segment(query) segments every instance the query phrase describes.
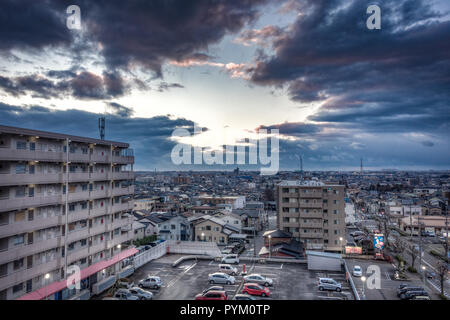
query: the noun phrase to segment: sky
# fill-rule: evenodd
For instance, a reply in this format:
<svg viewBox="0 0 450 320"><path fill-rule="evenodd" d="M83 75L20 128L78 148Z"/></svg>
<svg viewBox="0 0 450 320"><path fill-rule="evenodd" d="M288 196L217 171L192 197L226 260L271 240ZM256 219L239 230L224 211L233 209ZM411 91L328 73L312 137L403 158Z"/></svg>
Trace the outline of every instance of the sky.
<svg viewBox="0 0 450 320"><path fill-rule="evenodd" d="M186 170L233 169L237 165L176 165L171 159L172 149L180 143L209 150L220 150L222 145L250 145L254 139L265 139L264 130L278 129L280 170L298 170L300 154L305 170L358 170L362 157L366 169L450 169L450 1L392 0L375 1L355 0L210 0L62 1L5 0L0 2L0 124L98 138L97 118L103 114L106 118L106 139L127 142L135 152L135 170ZM367 29L367 6L377 4L381 12L381 29ZM80 7L80 29L68 29L66 20L73 14L65 12L70 4ZM175 129L187 129L191 136L173 136ZM238 165L243 169L253 169L252 165Z"/></svg>

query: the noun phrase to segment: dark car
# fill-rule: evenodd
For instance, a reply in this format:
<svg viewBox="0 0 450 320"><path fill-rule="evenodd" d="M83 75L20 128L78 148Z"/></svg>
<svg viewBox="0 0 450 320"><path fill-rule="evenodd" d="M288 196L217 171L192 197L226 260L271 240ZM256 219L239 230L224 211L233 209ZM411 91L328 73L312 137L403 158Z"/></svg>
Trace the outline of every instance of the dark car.
<svg viewBox="0 0 450 320"><path fill-rule="evenodd" d="M424 290L424 288L423 287L415 286L410 286L406 284L401 284L397 289L397 296L399 297L406 292L412 290Z"/></svg>
<svg viewBox="0 0 450 320"><path fill-rule="evenodd" d="M408 290L403 293L400 295L400 299L405 300L413 299L417 296L429 296L427 292L423 289L418 289L420 290Z"/></svg>

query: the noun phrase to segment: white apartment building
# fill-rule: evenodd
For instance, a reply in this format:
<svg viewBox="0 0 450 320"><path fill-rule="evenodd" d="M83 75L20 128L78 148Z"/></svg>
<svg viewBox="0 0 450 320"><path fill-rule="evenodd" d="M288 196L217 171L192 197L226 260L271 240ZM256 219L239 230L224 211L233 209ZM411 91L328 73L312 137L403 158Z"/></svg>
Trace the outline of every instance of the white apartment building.
<svg viewBox="0 0 450 320"><path fill-rule="evenodd" d="M133 239L131 211L133 207L134 181L133 167L134 159L127 143L108 141L12 127L0 126L0 299L73 299L89 297L93 286L100 287L101 283L113 277L120 261L130 255L132 249L125 250L125 244ZM72 265L78 265L83 275L81 292L68 290L64 282Z"/></svg>

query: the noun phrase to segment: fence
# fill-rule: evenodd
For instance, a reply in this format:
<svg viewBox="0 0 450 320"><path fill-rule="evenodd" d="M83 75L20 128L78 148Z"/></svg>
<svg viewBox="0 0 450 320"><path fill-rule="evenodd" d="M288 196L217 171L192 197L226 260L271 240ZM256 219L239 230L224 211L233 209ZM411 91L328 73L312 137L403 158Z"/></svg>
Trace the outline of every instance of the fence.
<svg viewBox="0 0 450 320"><path fill-rule="evenodd" d="M164 243L167 243L167 252L170 253L182 254L199 255L205 255L215 257L221 256L221 253L216 243L212 242L194 241L173 241L169 240Z"/></svg>
<svg viewBox="0 0 450 320"><path fill-rule="evenodd" d="M346 274L348 274L348 280L352 289L353 294L356 300L361 300L361 299L358 292L356 287L354 283L350 272L348 268L345 260L343 260L343 262Z"/></svg>
<svg viewBox="0 0 450 320"><path fill-rule="evenodd" d="M136 255L134 258L134 268L136 269L149 262L152 260L159 258L167 253L167 245L168 247L167 241L165 241L141 253Z"/></svg>

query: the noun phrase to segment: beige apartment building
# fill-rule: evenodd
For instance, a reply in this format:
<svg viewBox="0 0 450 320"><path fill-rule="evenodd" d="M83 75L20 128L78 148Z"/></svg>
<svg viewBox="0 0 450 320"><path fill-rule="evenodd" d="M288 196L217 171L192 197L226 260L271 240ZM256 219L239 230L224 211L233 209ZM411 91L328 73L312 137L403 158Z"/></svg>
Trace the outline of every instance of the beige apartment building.
<svg viewBox="0 0 450 320"><path fill-rule="evenodd" d="M345 218L345 190L343 185L331 185L316 181L283 181L277 185L277 225L280 230L290 232L294 238L304 243L306 248L310 250L336 251L340 252L345 244L346 233Z"/></svg>
<svg viewBox="0 0 450 320"><path fill-rule="evenodd" d="M26 295L32 297L35 291L45 287L50 299L69 299L71 293L51 284L64 281L69 266L78 265L89 279L83 279L83 287L87 290L113 273L109 268L96 273L100 263L120 257L126 243L133 238L132 226L133 220L131 213L133 206L134 180L132 151L127 143L115 142L5 126L0 126L0 299L17 299ZM42 298L43 290L33 297ZM116 267L111 263L103 266Z"/></svg>

